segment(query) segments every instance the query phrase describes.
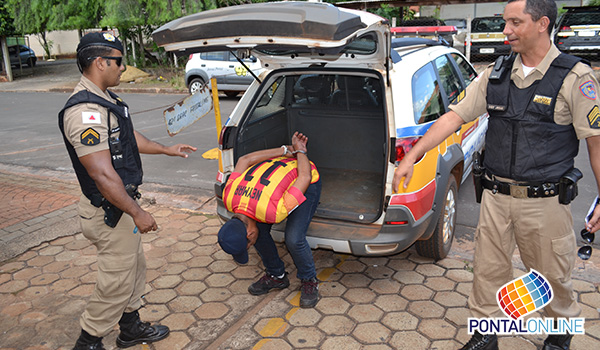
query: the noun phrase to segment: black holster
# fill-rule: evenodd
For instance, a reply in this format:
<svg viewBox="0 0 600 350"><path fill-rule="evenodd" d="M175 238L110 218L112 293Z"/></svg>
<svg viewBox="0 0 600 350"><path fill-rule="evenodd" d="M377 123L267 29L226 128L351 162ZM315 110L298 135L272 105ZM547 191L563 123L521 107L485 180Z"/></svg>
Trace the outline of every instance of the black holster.
<svg viewBox="0 0 600 350"><path fill-rule="evenodd" d="M122 217L123 211L105 199L103 199L102 203L102 207L105 213L104 217L104 221L106 225L112 228L116 227L121 217ZM127 193L133 200L138 199L142 196L137 189L137 185L127 184L125 187Z"/></svg>
<svg viewBox="0 0 600 350"><path fill-rule="evenodd" d="M483 184L482 180L485 175L485 169L483 166L483 155L476 151L473 156L473 178L475 190L476 200L477 203L481 203L482 196L484 188L483 189Z"/></svg>
<svg viewBox="0 0 600 350"><path fill-rule="evenodd" d="M578 194L578 190L577 183L583 176L580 170L576 168L572 168L569 172L565 173L559 180L559 193L558 195L559 199L559 203L565 205L570 204L573 199L575 199Z"/></svg>

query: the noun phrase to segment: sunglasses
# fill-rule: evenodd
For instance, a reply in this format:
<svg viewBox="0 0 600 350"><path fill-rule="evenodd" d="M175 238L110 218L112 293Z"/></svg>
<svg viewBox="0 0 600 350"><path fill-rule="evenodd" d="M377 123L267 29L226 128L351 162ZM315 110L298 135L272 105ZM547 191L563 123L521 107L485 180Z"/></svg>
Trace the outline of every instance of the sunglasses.
<svg viewBox="0 0 600 350"><path fill-rule="evenodd" d="M92 60L99 57L104 59L111 60L115 60L117 65L118 66L120 67L122 63L123 57L124 56L94 56L96 57L92 57L88 58L88 60Z"/></svg>
<svg viewBox="0 0 600 350"><path fill-rule="evenodd" d="M588 231L589 230L583 229L581 232L581 236L584 241L588 243L588 244L583 246L579 249L577 255L583 260L589 260L592 254L592 248L591 244L593 243L595 238L595 234Z"/></svg>

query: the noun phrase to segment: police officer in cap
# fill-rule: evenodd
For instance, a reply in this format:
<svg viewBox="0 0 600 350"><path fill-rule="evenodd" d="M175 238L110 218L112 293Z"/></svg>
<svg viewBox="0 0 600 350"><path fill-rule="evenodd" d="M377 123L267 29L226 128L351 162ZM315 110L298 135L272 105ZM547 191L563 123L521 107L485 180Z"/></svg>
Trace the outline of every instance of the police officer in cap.
<svg viewBox="0 0 600 350"><path fill-rule="evenodd" d="M183 144L178 144L168 147L149 140L134 130L127 105L107 88L119 85L121 74L124 70L123 59L123 47L120 41L110 33L95 32L84 35L77 48L77 61L82 77L63 109L59 113L59 126L82 191L82 195L78 207L83 233L97 248L97 282L94 291L80 320L82 331L73 349L80 350L103 350L102 339L118 323L121 329L116 342L121 349L145 342L158 341L168 336L169 330L166 326L149 324L140 320L138 309L142 306L141 298L144 293L146 277L146 263L140 235L158 229L153 217L139 206L136 200L140 196L137 188L142 182L142 169L140 153L186 157L197 148Z"/></svg>
<svg viewBox="0 0 600 350"><path fill-rule="evenodd" d="M475 239L473 287L468 303L472 316L476 318L504 317L498 306L496 294L500 288L513 279L512 257L515 247L519 247L520 257L527 269L535 269L548 280L553 291L553 300L544 309L545 316L553 319L577 317L581 313L571 279L576 257L576 240L569 203L576 195L574 184L582 175L573 165L579 149L579 140L585 139L597 186L600 182L600 116L597 80L591 68L579 58L561 53L551 41L551 34L557 15L556 1L551 0L509 0L504 11L505 27L503 31L515 54L501 58L482 72L450 106L450 111L439 118L400 163L393 177L394 192L403 181L405 187L410 180L415 160L456 131L463 123L472 121L488 111L490 117L485 143L484 171L477 177L482 185L481 209ZM461 349L466 350L498 350L497 335L476 333ZM572 334L549 334L544 342L543 350L569 350ZM597 206L586 228L595 233L600 227L600 206Z"/></svg>

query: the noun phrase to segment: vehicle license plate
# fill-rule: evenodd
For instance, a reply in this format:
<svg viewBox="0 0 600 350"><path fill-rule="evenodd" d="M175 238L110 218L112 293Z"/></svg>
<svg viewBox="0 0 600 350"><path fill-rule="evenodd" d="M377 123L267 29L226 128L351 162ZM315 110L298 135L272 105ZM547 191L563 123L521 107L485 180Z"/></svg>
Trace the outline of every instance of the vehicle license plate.
<svg viewBox="0 0 600 350"><path fill-rule="evenodd" d="M578 36L585 37L592 37L596 35L596 32L593 30L581 30L583 31L578 31Z"/></svg>
<svg viewBox="0 0 600 350"><path fill-rule="evenodd" d="M493 54L495 51L495 49L493 48L481 48L480 51L481 54Z"/></svg>

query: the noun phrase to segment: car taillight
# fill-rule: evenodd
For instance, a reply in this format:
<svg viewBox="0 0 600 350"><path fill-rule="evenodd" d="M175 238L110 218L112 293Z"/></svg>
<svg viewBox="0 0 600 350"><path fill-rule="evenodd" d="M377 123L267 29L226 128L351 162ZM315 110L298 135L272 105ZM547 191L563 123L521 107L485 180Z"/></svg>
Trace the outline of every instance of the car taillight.
<svg viewBox="0 0 600 350"><path fill-rule="evenodd" d="M563 31L571 31L571 30L570 26L563 26L558 30Z"/></svg>
<svg viewBox="0 0 600 350"><path fill-rule="evenodd" d="M505 40L504 43L504 45L509 45L509 41L507 40Z"/></svg>
<svg viewBox="0 0 600 350"><path fill-rule="evenodd" d="M193 54L190 54L189 56L189 60L191 60L193 56Z"/></svg>
<svg viewBox="0 0 600 350"><path fill-rule="evenodd" d="M223 145L224 135L227 128L228 127L223 127L220 133L218 141L219 148L223 149Z"/></svg>
<svg viewBox="0 0 600 350"><path fill-rule="evenodd" d="M414 146L418 141L421 137L406 137L404 138L400 138L396 140L396 162L400 162L405 156ZM415 163L421 160L422 156L421 157L417 159Z"/></svg>

